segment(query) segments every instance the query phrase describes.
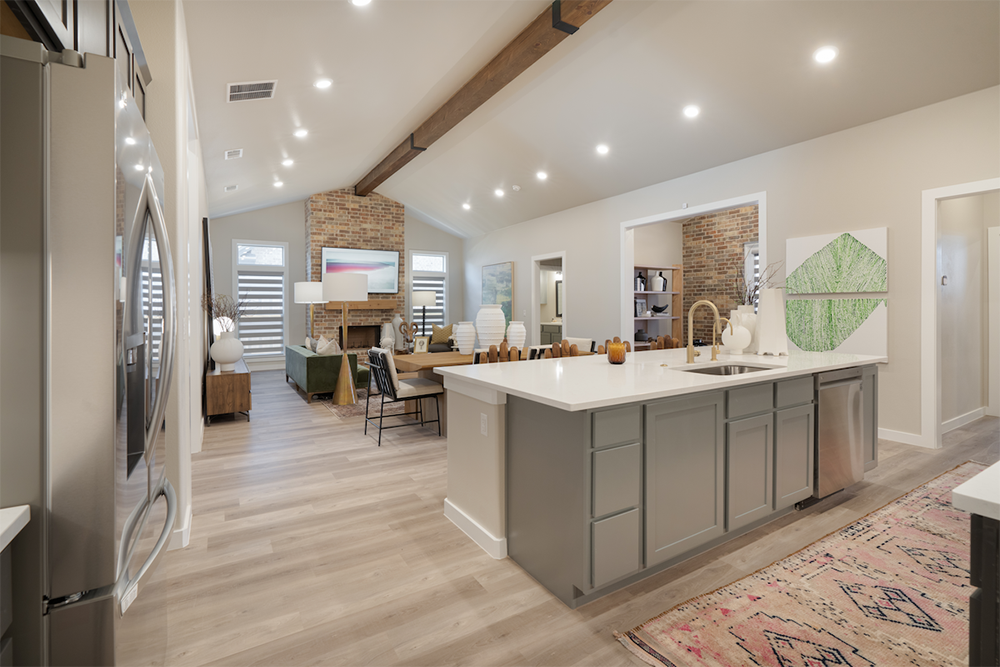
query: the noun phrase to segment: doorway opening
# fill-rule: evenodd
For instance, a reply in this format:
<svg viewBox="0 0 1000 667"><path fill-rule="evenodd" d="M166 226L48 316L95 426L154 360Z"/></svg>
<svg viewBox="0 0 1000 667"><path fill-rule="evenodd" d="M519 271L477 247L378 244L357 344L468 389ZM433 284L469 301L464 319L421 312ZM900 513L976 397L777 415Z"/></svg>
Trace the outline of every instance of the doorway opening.
<svg viewBox="0 0 1000 667"><path fill-rule="evenodd" d="M566 251L556 252L532 257L532 320L529 327L531 345L547 345L562 340L566 335L567 330L566 273Z"/></svg>

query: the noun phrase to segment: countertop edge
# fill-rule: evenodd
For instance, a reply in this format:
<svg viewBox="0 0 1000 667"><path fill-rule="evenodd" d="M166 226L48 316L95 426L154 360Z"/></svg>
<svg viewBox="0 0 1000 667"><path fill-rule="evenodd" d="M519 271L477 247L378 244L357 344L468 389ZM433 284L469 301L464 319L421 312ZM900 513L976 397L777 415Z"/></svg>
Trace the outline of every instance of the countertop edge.
<svg viewBox="0 0 1000 667"><path fill-rule="evenodd" d="M0 549L4 550L17 535L28 523L30 519L30 506L26 505L22 505L0 509Z"/></svg>
<svg viewBox="0 0 1000 667"><path fill-rule="evenodd" d="M952 505L960 510L994 519L1000 521L1000 462L998 462L957 487L952 492Z"/></svg>

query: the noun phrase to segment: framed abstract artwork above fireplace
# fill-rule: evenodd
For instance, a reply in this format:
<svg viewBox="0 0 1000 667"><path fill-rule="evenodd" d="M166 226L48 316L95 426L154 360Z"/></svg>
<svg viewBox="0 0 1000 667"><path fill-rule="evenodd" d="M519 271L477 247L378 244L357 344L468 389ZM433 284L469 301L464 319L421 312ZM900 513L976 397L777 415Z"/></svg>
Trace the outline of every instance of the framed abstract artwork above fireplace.
<svg viewBox="0 0 1000 667"><path fill-rule="evenodd" d="M323 247L321 257L321 273L361 273L367 275L369 280L368 292L374 294L395 294L399 292L399 251L373 250Z"/></svg>

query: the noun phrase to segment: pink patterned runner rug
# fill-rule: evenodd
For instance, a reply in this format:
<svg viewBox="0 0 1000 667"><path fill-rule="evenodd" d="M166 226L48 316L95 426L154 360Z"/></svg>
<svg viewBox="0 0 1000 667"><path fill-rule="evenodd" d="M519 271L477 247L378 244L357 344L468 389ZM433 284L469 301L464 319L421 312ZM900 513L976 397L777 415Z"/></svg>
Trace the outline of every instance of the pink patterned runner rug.
<svg viewBox="0 0 1000 667"><path fill-rule="evenodd" d="M823 538L787 558L720 589L688 601L616 637L628 649L650 665L673 667L705 667L768 666L778 667L965 666L968 658L968 619L970 542L969 515L951 507L951 490L988 466L968 461L850 525Z"/></svg>

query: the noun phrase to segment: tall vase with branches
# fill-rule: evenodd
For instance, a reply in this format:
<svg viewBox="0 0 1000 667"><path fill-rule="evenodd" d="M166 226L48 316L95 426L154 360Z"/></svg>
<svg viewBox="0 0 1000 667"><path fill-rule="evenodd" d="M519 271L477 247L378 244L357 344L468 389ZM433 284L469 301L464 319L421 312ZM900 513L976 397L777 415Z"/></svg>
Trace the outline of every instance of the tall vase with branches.
<svg viewBox="0 0 1000 667"><path fill-rule="evenodd" d="M756 308L761 290L772 286L776 276L783 266L783 262L775 262L767 265L757 276L748 278L744 269L738 270L733 282L734 295L737 306L736 312L731 314L731 319L735 325L741 326L749 331L751 335L750 341L746 348L750 352L757 352L759 343ZM749 252L744 258L743 267L747 266L750 256Z"/></svg>
<svg viewBox="0 0 1000 667"><path fill-rule="evenodd" d="M236 362L243 356L244 348L242 343L236 336L235 329L241 318L245 315L248 305L247 301L234 299L227 295L221 294L207 295L202 296L202 307L212 320L213 326L218 325L219 337L211 347L210 354L223 372L234 371Z"/></svg>

